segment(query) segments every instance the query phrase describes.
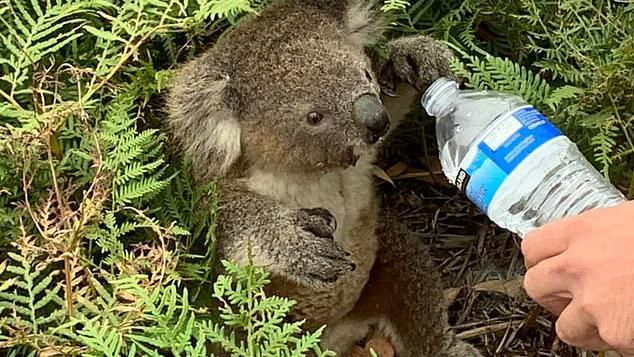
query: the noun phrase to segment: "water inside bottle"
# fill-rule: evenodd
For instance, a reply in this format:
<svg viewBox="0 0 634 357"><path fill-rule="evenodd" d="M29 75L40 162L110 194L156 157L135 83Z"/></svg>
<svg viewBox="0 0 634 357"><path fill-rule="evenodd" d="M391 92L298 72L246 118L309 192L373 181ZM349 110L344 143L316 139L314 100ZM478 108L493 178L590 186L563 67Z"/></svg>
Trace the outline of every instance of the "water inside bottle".
<svg viewBox="0 0 634 357"><path fill-rule="evenodd" d="M576 214L595 208L612 206L625 201L625 197L587 161L572 142L558 131L547 119L518 96L490 91L460 90L455 82L445 78L435 81L420 101L430 115L436 116L436 130L442 168L450 182L460 187L497 224L522 236L531 230L557 219ZM510 166L506 167L504 160L518 153L523 154ZM504 158L494 152L502 148L509 152ZM512 146L514 138L527 139L517 142L523 145ZM482 144L493 143L494 149Z"/></svg>

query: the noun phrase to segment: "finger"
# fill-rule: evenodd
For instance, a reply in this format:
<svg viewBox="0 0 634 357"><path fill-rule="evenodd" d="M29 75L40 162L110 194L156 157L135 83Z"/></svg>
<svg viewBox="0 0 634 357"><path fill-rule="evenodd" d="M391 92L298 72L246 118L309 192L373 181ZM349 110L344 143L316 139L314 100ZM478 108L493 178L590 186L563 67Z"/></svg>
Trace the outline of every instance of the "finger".
<svg viewBox="0 0 634 357"><path fill-rule="evenodd" d="M522 251L527 268L531 268L541 261L552 257L562 253L568 248L570 235L568 231L571 224L570 218L548 224L529 233L525 237L522 241L521 246Z"/></svg>
<svg viewBox="0 0 634 357"><path fill-rule="evenodd" d="M574 299L563 311L556 322L556 332L560 339L568 344L593 351L600 351L609 350L610 346L601 339L596 326L593 320L580 306Z"/></svg>
<svg viewBox="0 0 634 357"><path fill-rule="evenodd" d="M569 289L569 283L567 278L563 275L560 261L556 258L552 258L543 261L528 270L524 278L523 284L526 292L533 300L555 315L559 315L571 301L572 295Z"/></svg>

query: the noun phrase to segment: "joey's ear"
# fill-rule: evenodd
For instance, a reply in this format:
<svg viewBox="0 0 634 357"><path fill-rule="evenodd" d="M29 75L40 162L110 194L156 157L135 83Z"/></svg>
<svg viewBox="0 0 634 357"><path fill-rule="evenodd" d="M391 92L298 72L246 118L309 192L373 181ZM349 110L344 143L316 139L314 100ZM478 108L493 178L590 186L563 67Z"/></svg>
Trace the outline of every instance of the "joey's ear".
<svg viewBox="0 0 634 357"><path fill-rule="evenodd" d="M237 102L237 98L232 99L229 89L230 77L222 71L210 67L210 61L204 56L184 65L179 71L168 96L167 103L169 115L168 124L175 138L186 153L192 160L196 178L208 179L224 177L241 156L241 126L229 104Z"/></svg>
<svg viewBox="0 0 634 357"><path fill-rule="evenodd" d="M383 14L371 0L349 0L344 19L345 25L351 40L362 47L370 46L376 44L382 34L385 30L387 25L387 20Z"/></svg>

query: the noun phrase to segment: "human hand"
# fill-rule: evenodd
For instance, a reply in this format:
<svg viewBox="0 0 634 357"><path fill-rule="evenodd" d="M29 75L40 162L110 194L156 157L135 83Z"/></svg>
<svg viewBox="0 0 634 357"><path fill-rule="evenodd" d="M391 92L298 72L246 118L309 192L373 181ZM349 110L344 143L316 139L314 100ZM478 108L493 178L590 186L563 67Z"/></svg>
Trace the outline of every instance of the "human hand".
<svg viewBox="0 0 634 357"><path fill-rule="evenodd" d="M528 234L522 242L522 249L528 270L524 279L524 286L529 296L552 313L559 315L556 325L556 331L561 340L571 345L595 351L614 350L624 354L634 354L634 201L610 208L592 210L580 215L551 223Z"/></svg>

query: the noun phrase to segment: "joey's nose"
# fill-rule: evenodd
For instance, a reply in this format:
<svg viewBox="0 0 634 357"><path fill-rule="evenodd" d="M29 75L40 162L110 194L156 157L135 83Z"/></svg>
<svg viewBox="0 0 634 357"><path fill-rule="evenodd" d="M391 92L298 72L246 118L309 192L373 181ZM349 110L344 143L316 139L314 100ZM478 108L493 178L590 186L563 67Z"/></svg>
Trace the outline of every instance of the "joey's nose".
<svg viewBox="0 0 634 357"><path fill-rule="evenodd" d="M354 115L356 120L364 129L365 135L364 140L369 144L376 143L382 136L386 134L389 129L390 123L388 113L378 98L372 95L363 95L354 101Z"/></svg>

